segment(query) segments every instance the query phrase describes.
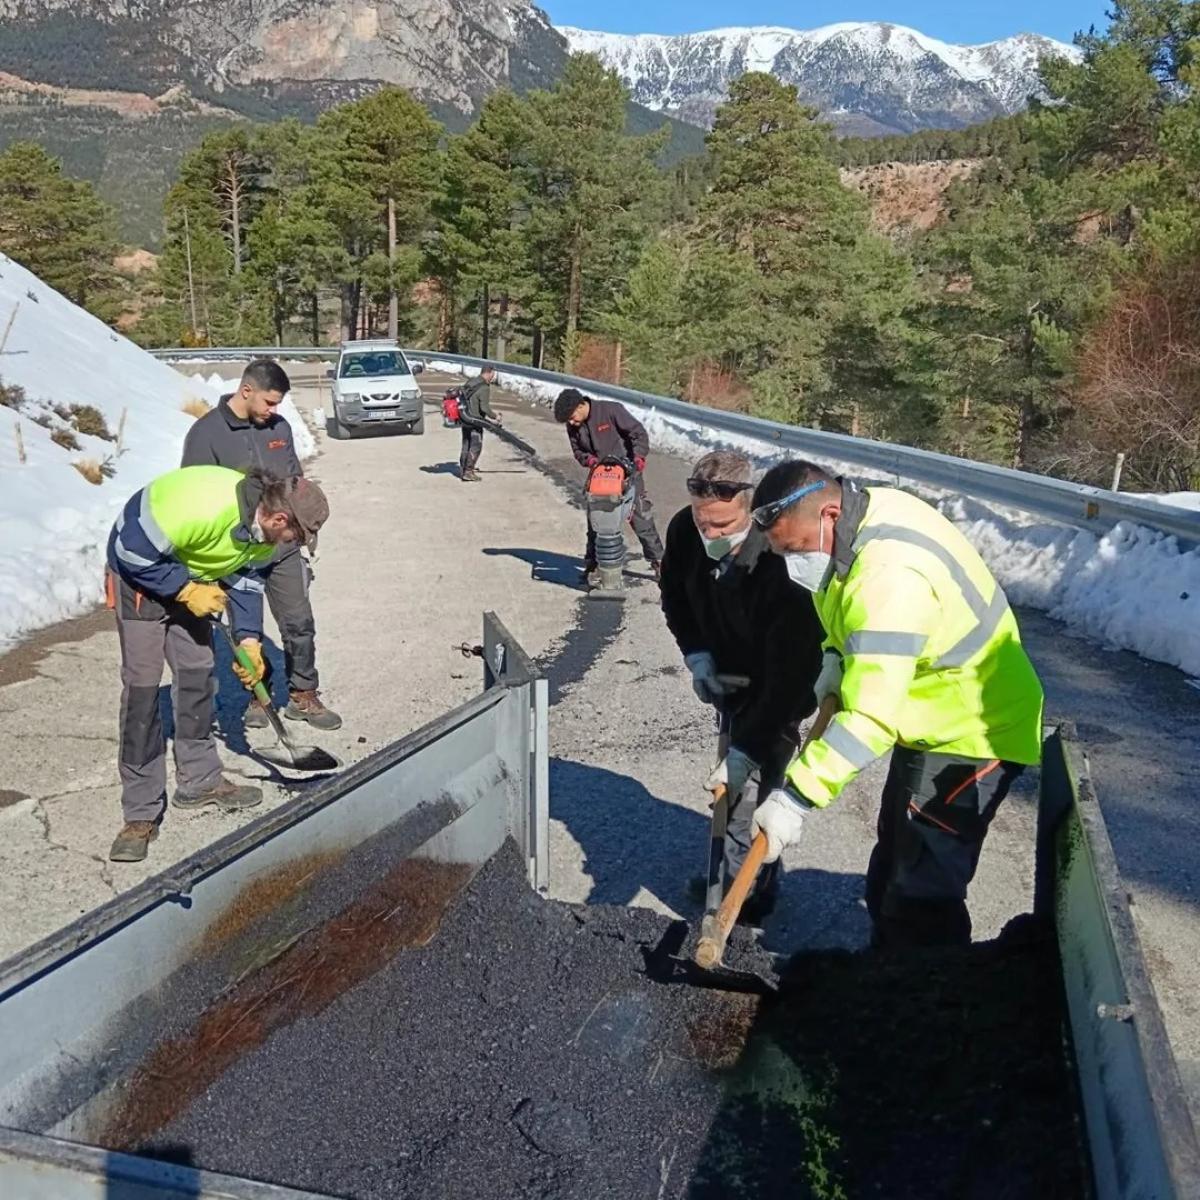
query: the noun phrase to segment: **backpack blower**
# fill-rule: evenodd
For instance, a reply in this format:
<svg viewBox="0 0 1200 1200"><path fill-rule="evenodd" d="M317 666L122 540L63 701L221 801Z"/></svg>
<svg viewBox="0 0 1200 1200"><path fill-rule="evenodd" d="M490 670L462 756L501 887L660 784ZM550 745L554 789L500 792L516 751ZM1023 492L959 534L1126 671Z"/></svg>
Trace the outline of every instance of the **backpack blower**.
<svg viewBox="0 0 1200 1200"><path fill-rule="evenodd" d="M631 464L619 458L606 457L590 470L585 486L585 498L589 529L594 534L596 565L600 583L589 591L589 599L622 601L626 598L623 575L626 553L623 529L632 511L634 500L634 471Z"/></svg>
<svg viewBox="0 0 1200 1200"><path fill-rule="evenodd" d="M446 392L442 401L443 425L450 428L457 427L461 424L462 403L460 396L460 389L454 388Z"/></svg>

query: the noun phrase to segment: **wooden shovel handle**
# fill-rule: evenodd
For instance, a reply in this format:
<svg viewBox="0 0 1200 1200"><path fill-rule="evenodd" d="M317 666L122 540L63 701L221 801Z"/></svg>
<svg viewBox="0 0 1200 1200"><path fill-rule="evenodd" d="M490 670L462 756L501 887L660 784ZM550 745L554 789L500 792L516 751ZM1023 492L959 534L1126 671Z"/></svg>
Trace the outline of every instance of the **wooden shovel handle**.
<svg viewBox="0 0 1200 1200"><path fill-rule="evenodd" d="M730 932L753 885L768 848L767 837L761 832L756 835L746 857L712 922L706 924L695 953L695 961L701 968L710 969L720 962ZM840 707L838 697L830 694L822 703L805 742L805 747L822 735Z"/></svg>
<svg viewBox="0 0 1200 1200"><path fill-rule="evenodd" d="M730 932L755 880L767 850L767 839L761 832L754 840L746 858L712 921L702 934L697 946L695 961L701 968L710 969L720 961Z"/></svg>

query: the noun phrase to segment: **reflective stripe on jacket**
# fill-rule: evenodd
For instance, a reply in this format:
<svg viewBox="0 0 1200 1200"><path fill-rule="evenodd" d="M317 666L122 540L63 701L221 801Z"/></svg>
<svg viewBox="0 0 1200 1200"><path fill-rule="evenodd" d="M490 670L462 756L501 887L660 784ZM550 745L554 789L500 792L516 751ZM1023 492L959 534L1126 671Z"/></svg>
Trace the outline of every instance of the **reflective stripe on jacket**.
<svg viewBox="0 0 1200 1200"><path fill-rule="evenodd" d="M836 526L834 576L814 600L827 635L825 645L843 654L842 709L824 734L790 765L787 779L814 806L826 806L863 768L897 744L918 750L1031 764L1040 760L1043 692L1021 640L1015 618L1000 587L976 551L947 519L926 503L894 488L860 488L843 482L843 509Z"/></svg>
<svg viewBox="0 0 1200 1200"><path fill-rule="evenodd" d="M236 632L244 636L260 635L263 585L259 570L273 559L275 546L253 541L250 528L258 505L252 482L236 470L214 466L180 468L160 476L131 497L117 519L109 538L108 561L134 588L161 599L173 598L190 580L223 581L229 590L231 615Z"/></svg>

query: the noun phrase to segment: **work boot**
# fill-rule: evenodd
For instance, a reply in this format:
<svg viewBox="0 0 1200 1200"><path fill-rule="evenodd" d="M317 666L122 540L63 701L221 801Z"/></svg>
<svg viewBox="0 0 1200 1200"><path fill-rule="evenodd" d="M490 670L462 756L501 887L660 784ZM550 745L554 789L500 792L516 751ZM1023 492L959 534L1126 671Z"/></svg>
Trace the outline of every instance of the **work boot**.
<svg viewBox="0 0 1200 1200"><path fill-rule="evenodd" d="M659 560L651 562L651 568L656 582L661 586L662 574L662 560Z"/></svg>
<svg viewBox="0 0 1200 1200"><path fill-rule="evenodd" d="M282 714L290 720L305 721L321 730L335 730L340 728L343 722L340 716L322 703L316 690L291 692L288 704Z"/></svg>
<svg viewBox="0 0 1200 1200"><path fill-rule="evenodd" d="M481 482L482 480L480 474L473 469L468 469L462 473L461 477L463 482Z"/></svg>
<svg viewBox="0 0 1200 1200"><path fill-rule="evenodd" d="M156 821L135 821L127 822L114 841L110 849L109 860L119 862L135 862L144 860L147 856L149 842L158 837L158 826Z"/></svg>
<svg viewBox="0 0 1200 1200"><path fill-rule="evenodd" d="M189 810L199 809L208 805L217 805L222 811L231 812L251 808L261 803L263 796L262 789L245 785L237 785L222 777L215 784L201 793L189 794L178 788L172 798L172 804L177 807Z"/></svg>
<svg viewBox="0 0 1200 1200"><path fill-rule="evenodd" d="M246 710L244 716L244 729L258 729L267 728L270 723L265 710L257 701L253 699Z"/></svg>

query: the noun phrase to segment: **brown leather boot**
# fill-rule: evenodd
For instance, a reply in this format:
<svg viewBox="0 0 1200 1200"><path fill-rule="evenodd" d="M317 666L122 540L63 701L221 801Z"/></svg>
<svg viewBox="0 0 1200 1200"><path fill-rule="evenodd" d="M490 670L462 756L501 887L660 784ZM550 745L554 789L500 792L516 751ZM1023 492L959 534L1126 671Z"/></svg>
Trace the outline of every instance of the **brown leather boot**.
<svg viewBox="0 0 1200 1200"><path fill-rule="evenodd" d="M158 836L158 824L154 821L127 822L114 841L110 850L109 860L119 862L135 862L144 860L147 856L148 844Z"/></svg>
<svg viewBox="0 0 1200 1200"><path fill-rule="evenodd" d="M340 715L325 706L320 699L319 694L316 690L291 692L288 706L283 710L283 715L288 719L307 722L316 728L324 730L335 730L341 727L343 722Z"/></svg>
<svg viewBox="0 0 1200 1200"><path fill-rule="evenodd" d="M184 809L197 809L210 805L215 805L224 811L237 811L256 806L262 802L263 794L262 789L246 785L238 785L222 777L215 784L202 792L190 793L177 789L172 798L172 805Z"/></svg>

